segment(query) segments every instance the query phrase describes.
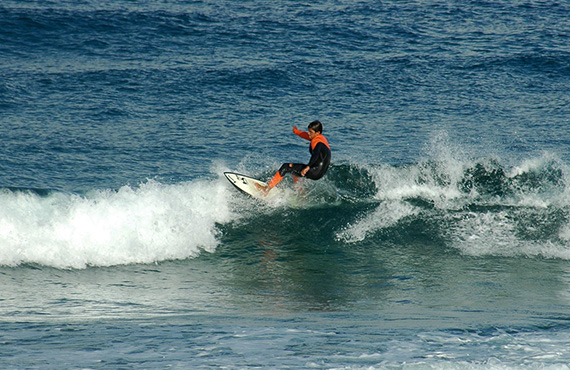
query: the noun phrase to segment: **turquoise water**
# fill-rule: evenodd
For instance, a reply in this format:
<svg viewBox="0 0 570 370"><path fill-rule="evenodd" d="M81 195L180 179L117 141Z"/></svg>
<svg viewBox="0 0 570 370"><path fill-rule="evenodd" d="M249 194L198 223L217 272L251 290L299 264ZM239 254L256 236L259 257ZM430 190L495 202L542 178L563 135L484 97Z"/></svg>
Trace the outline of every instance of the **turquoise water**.
<svg viewBox="0 0 570 370"><path fill-rule="evenodd" d="M99 2L75 1L4 1L0 7L0 253L0 361L5 369L160 369L165 368L402 369L568 369L570 337L570 254L569 129L570 31L565 3L524 1L507 2L289 1L276 2L140 1ZM284 161L308 161L308 144L292 134L291 125L304 127L315 118L321 120L334 153L331 168L322 181L305 181L299 193L288 178L282 182L283 196L267 202L254 201L235 190L222 174L229 169L267 180Z"/></svg>

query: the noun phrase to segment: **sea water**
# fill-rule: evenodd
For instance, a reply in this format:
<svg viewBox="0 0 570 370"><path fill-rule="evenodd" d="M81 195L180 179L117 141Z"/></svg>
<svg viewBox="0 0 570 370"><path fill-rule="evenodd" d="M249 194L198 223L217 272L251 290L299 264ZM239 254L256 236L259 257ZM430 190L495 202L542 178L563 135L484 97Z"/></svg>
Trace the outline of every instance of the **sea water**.
<svg viewBox="0 0 570 370"><path fill-rule="evenodd" d="M4 0L0 6L0 362L2 369L218 369L568 369L570 361L570 45L570 6L566 2L522 0L510 1L182 1ZM266 180L285 162L308 162L308 143L292 134L293 124L303 128L316 118L322 121L333 152L332 165L322 181L282 182L283 196L265 203L239 193L222 175L228 169Z"/></svg>

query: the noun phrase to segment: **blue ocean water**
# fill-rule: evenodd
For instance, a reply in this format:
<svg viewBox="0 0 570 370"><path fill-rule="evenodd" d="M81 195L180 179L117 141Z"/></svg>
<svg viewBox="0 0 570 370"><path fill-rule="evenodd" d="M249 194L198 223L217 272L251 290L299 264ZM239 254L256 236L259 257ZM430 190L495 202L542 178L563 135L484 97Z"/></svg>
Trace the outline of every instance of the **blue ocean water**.
<svg viewBox="0 0 570 370"><path fill-rule="evenodd" d="M2 369L162 369L166 368L389 369L568 369L570 338L570 26L570 3L551 1L345 1L184 1L4 0L0 6L0 360ZM303 182L299 193L288 177L281 185L285 195L267 202L254 201L237 192L221 174L229 169L266 179L285 161L308 161L308 145L291 132L292 125L304 127L315 118L321 120L334 153L331 168L323 180Z"/></svg>

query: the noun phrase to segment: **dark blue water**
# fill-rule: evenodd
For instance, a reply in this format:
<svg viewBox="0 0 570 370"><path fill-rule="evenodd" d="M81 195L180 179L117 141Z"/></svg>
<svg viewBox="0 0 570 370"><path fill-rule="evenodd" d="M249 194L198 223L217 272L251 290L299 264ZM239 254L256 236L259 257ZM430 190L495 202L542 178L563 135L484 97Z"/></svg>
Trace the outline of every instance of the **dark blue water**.
<svg viewBox="0 0 570 370"><path fill-rule="evenodd" d="M0 10L0 361L5 369L315 368L320 369L568 369L570 337L570 93L570 5L560 1L313 1L243 2L221 1L68 1L3 1ZM333 162L325 179L303 182L299 193L289 177L280 184L282 195L270 201L255 201L237 192L221 174L230 169L267 180L284 161L308 162L308 144L292 134L291 126L304 127L315 119L321 120L333 151Z"/></svg>

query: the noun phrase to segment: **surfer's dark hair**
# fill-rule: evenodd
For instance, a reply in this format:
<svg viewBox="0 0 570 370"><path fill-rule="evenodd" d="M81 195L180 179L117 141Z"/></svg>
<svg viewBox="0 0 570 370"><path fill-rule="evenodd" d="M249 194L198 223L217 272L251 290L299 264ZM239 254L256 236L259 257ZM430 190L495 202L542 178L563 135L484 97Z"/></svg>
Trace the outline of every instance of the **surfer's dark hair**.
<svg viewBox="0 0 570 370"><path fill-rule="evenodd" d="M311 129L315 131L316 132L322 133L323 129L322 123L320 121L316 120L315 120L308 125L308 129Z"/></svg>

